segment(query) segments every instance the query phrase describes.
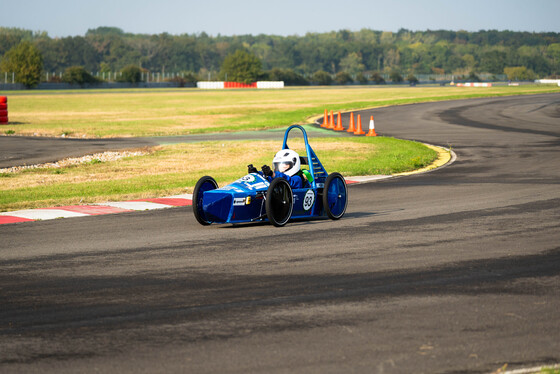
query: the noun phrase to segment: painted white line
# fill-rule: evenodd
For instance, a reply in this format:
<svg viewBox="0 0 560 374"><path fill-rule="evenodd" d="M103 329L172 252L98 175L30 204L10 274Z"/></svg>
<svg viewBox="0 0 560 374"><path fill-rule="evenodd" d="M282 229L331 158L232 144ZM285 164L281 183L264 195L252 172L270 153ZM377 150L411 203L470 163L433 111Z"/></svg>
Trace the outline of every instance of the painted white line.
<svg viewBox="0 0 560 374"><path fill-rule="evenodd" d="M127 201L123 202L115 202L99 203L95 205L110 206L124 209L140 211L145 210L151 210L169 208L173 206L168 205L150 202L140 201Z"/></svg>
<svg viewBox="0 0 560 374"><path fill-rule="evenodd" d="M377 180L387 179L392 177L392 175L374 175L370 176L354 176L346 178L345 179L350 182L357 182L361 183L366 182Z"/></svg>
<svg viewBox="0 0 560 374"><path fill-rule="evenodd" d="M192 200L192 194L182 194L180 195L167 196L164 198L180 198L185 199Z"/></svg>
<svg viewBox="0 0 560 374"><path fill-rule="evenodd" d="M87 214L56 209L30 209L28 210L24 210L16 211L12 212L0 213L2 215L6 215L36 220L47 220L60 218L81 217L86 216L90 216Z"/></svg>

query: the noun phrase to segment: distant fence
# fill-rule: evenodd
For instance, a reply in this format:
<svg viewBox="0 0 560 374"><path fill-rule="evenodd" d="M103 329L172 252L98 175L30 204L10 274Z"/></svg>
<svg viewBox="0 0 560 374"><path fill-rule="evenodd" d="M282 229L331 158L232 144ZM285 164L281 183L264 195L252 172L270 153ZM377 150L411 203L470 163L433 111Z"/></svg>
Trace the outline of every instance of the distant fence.
<svg viewBox="0 0 560 374"><path fill-rule="evenodd" d="M472 78L467 75L449 74L415 74L415 77L421 82L429 82L452 81L465 81L469 80L472 81ZM476 75L483 81L507 81L507 75L503 74L497 74L481 73ZM390 76L383 74L384 79L388 80Z"/></svg>
<svg viewBox="0 0 560 374"><path fill-rule="evenodd" d="M42 82L37 85L34 89L49 90L80 89L80 88L97 89L111 89L134 88L168 88L191 87L195 87L194 83L163 82L141 82L137 83L113 82L106 82L91 84L79 85L75 84ZM0 83L0 90L25 90L26 88L23 84L17 83Z"/></svg>
<svg viewBox="0 0 560 374"><path fill-rule="evenodd" d="M141 81L150 83L154 82L163 83L161 82L173 81L179 79L184 79L189 75L184 73L171 73L149 72L141 72ZM122 72L91 72L90 74L100 80L107 82L118 82L122 76ZM43 72L40 77L41 82L50 83L58 83L62 82L63 76L63 72ZM15 83L15 72L0 72L0 83Z"/></svg>

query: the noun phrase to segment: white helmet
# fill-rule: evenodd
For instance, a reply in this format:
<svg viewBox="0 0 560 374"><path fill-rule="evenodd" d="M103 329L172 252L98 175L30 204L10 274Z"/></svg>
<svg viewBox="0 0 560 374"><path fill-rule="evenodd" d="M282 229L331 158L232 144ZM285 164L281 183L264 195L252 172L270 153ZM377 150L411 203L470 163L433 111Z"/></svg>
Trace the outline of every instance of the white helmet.
<svg viewBox="0 0 560 374"><path fill-rule="evenodd" d="M295 151L288 149L284 149L276 153L273 162L274 170L281 172L289 176L294 176L301 168L301 163L299 155Z"/></svg>

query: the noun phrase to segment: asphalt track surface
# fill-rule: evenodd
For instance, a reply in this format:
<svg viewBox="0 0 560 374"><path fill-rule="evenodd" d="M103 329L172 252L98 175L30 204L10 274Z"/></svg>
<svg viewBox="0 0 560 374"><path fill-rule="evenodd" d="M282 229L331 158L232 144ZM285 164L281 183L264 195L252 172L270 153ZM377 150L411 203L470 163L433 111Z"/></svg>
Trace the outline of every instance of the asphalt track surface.
<svg viewBox="0 0 560 374"><path fill-rule="evenodd" d="M148 373L160 372L373 373L489 373L507 364L509 369L560 362L560 94L407 105L374 110L376 129L381 134L452 147L458 157L452 165L423 174L351 186L348 213L339 221L326 220L291 223L281 229L262 224L201 227L188 208L0 225L0 372L99 372Z"/></svg>

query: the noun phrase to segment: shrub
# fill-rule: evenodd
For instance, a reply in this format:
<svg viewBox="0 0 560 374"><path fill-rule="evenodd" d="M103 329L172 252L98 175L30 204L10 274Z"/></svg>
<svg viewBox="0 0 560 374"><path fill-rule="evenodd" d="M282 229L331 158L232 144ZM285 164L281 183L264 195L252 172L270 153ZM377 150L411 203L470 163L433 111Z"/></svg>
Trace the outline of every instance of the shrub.
<svg viewBox="0 0 560 374"><path fill-rule="evenodd" d="M315 72L312 79L316 84L321 85L331 85L333 80L330 74L324 71L320 70L320 71Z"/></svg>
<svg viewBox="0 0 560 374"><path fill-rule="evenodd" d="M85 70L85 68L80 66L71 66L66 69L63 75L63 81L70 84L77 84L83 87L84 85L91 84L99 83L100 81L95 77Z"/></svg>
<svg viewBox="0 0 560 374"><path fill-rule="evenodd" d="M479 76L475 73L471 71L467 79L472 82L480 82L481 80Z"/></svg>
<svg viewBox="0 0 560 374"><path fill-rule="evenodd" d="M166 79L167 82L171 82L175 83L180 87L184 87L189 83L195 83L197 82L197 78L192 73L188 73L183 76L178 75L172 78Z"/></svg>
<svg viewBox="0 0 560 374"><path fill-rule="evenodd" d="M267 73L267 79L274 81L283 81L285 85L308 85L309 83L303 76L295 72L291 69L284 69L274 68Z"/></svg>
<svg viewBox="0 0 560 374"><path fill-rule="evenodd" d="M412 73L408 75L407 80L411 85L416 85L419 81Z"/></svg>
<svg viewBox="0 0 560 374"><path fill-rule="evenodd" d="M346 72L338 72L335 77L335 81L339 84L343 85L348 83L352 83L353 81L352 77Z"/></svg>
<svg viewBox="0 0 560 374"><path fill-rule="evenodd" d="M403 78L399 72L395 70L393 70L392 72L391 70L390 77L391 81L395 83L399 83L403 82L404 79Z"/></svg>
<svg viewBox="0 0 560 374"><path fill-rule="evenodd" d="M133 65L128 65L121 70L121 74L117 81L122 82L126 82L134 84L141 82L142 76L142 71L140 67Z"/></svg>
<svg viewBox="0 0 560 374"><path fill-rule="evenodd" d="M383 84L385 83L385 79L377 72L371 73L370 80L376 83L377 84Z"/></svg>
<svg viewBox="0 0 560 374"><path fill-rule="evenodd" d="M367 84L368 80L367 79L364 75L363 73L358 73L356 77L356 79L359 83L363 85L363 84Z"/></svg>

